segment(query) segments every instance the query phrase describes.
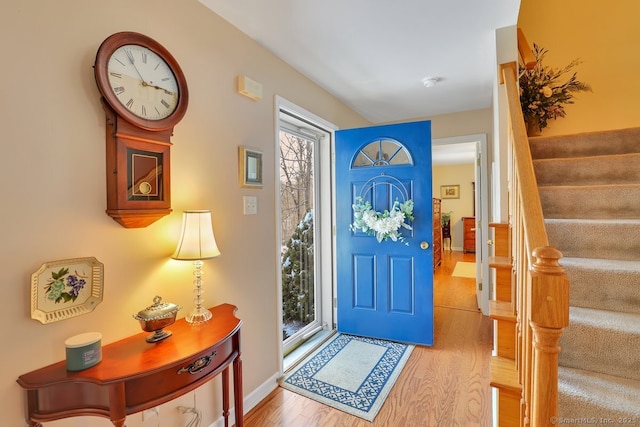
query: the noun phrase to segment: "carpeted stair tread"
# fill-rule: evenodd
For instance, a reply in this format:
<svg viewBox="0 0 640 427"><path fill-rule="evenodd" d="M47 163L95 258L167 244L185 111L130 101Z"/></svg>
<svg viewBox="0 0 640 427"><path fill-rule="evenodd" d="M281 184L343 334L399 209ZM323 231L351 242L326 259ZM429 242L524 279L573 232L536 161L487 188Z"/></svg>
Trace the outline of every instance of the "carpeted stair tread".
<svg viewBox="0 0 640 427"><path fill-rule="evenodd" d="M612 419L611 425L623 425L617 421L624 418L631 419L635 418L636 422L631 421L627 424L635 425L640 423L640 382L635 380L627 379L576 369L564 367L559 367L559 416L568 419L586 418L600 420L604 418ZM585 425L585 422L580 423L558 422L558 424ZM603 424L601 422L589 424Z"/></svg>
<svg viewBox="0 0 640 427"><path fill-rule="evenodd" d="M559 364L563 366L577 368L625 378L640 380L640 325L640 314L615 312L577 307L570 307L570 322L569 327L565 329L561 339L560 344L562 350L559 356Z"/></svg>
<svg viewBox="0 0 640 427"><path fill-rule="evenodd" d="M633 260L618 260L583 258L564 257L560 261L570 281L570 306L640 314L640 263Z"/></svg>
<svg viewBox="0 0 640 427"><path fill-rule="evenodd" d="M549 242L564 254L560 261L570 281L570 325L565 329L560 342L559 367L559 413L568 420L557 424L603 424L602 419L610 419L609 424L621 424L620 420L628 419L640 425L640 127L628 129L581 133L572 135L529 138Z"/></svg>
<svg viewBox="0 0 640 427"><path fill-rule="evenodd" d="M640 183L640 153L598 156L572 158L559 158L534 160L534 168L539 186L556 185L593 185L615 183L619 184L630 183Z"/></svg>
<svg viewBox="0 0 640 427"><path fill-rule="evenodd" d="M640 153L640 128L630 128L613 131L600 131L580 133L570 135L546 136L529 138L530 147L533 159L572 157L580 157L617 154Z"/></svg>
<svg viewBox="0 0 640 427"><path fill-rule="evenodd" d="M553 186L539 187L540 198L544 216L549 219L560 218L573 218L577 219L598 218L640 218L640 184L624 184L620 185L567 186Z"/></svg>
<svg viewBox="0 0 640 427"><path fill-rule="evenodd" d="M547 219L545 222L550 246L561 248L564 257L599 258L625 260L640 260L640 219L622 219L618 220L608 219Z"/></svg>

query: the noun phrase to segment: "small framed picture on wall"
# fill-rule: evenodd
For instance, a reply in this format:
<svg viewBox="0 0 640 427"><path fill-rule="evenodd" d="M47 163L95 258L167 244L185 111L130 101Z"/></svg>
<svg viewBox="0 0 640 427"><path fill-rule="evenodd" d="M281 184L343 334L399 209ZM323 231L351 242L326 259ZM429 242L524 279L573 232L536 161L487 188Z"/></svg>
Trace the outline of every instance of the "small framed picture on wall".
<svg viewBox="0 0 640 427"><path fill-rule="evenodd" d="M460 185L442 185L441 188L441 198L444 199L456 199L460 198Z"/></svg>
<svg viewBox="0 0 640 427"><path fill-rule="evenodd" d="M254 148L241 146L239 148L239 180L242 187L260 188L263 186L262 167L262 152Z"/></svg>

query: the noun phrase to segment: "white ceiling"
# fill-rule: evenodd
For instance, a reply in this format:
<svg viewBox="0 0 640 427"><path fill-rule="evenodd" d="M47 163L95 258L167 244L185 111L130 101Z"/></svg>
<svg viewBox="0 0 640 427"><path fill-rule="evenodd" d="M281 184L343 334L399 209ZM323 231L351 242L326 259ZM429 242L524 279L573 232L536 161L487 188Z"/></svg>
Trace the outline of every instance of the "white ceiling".
<svg viewBox="0 0 640 427"><path fill-rule="evenodd" d="M490 107L496 66L495 29L516 25L521 0L199 0L206 6L366 118L375 124L425 118L438 115ZM433 147L433 165L473 163L475 156L475 143L446 147ZM434 87L426 88L422 80L433 76L439 80ZM261 76L251 76L259 81Z"/></svg>
<svg viewBox="0 0 640 427"><path fill-rule="evenodd" d="M495 29L516 25L520 0L199 0L206 6L345 103L373 123L386 123L490 107L496 65L495 52ZM425 88L422 79L434 76L440 80L433 88Z"/></svg>

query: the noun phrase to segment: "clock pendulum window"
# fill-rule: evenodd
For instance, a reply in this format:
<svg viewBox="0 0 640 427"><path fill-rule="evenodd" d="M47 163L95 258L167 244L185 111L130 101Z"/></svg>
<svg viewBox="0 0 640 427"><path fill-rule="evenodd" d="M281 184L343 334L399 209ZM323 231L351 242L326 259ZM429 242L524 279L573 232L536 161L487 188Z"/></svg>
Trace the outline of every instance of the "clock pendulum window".
<svg viewBox="0 0 640 427"><path fill-rule="evenodd" d="M94 72L97 86L102 96L102 105L106 115L107 214L124 227L129 228L146 227L171 212L170 165L171 138L175 125L184 117L188 104L188 91L185 77L177 61L161 44L147 36L133 32L119 32L106 38L97 51Z"/></svg>

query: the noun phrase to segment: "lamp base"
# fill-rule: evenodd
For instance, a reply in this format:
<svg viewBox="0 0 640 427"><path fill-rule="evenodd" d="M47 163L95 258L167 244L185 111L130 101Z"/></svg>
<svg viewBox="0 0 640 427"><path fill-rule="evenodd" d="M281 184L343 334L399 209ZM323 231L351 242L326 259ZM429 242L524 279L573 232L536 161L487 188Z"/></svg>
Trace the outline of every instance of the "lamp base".
<svg viewBox="0 0 640 427"><path fill-rule="evenodd" d="M185 318L186 322L191 324L202 323L206 322L212 318L212 314L209 310L199 307L201 308L195 307Z"/></svg>

